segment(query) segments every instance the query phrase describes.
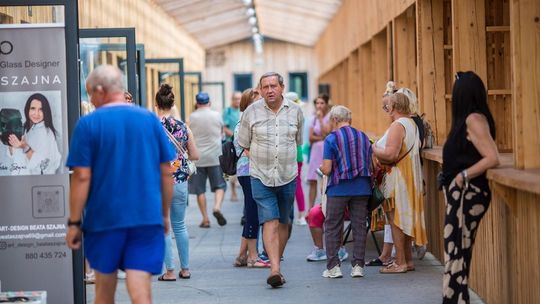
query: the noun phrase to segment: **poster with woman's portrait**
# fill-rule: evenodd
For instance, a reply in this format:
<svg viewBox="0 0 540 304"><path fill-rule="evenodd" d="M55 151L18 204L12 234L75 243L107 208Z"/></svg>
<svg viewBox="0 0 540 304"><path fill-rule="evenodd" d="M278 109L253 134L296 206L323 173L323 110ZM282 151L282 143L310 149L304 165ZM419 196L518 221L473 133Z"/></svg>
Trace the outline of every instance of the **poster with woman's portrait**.
<svg viewBox="0 0 540 304"><path fill-rule="evenodd" d="M61 102L61 91L48 91L32 92L24 91L22 92L0 92L0 176L21 175L48 175L60 173L64 171L62 144L63 140Z"/></svg>

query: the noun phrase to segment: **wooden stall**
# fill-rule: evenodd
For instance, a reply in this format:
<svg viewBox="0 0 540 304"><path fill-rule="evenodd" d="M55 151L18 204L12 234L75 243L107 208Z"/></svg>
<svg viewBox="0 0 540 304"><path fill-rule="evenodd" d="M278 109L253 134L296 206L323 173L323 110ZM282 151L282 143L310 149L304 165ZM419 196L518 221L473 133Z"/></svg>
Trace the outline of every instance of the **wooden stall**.
<svg viewBox="0 0 540 304"><path fill-rule="evenodd" d="M354 125L377 136L381 135L390 123L380 108L385 82L393 79L399 87L408 87L417 93L419 101L419 112L425 114L433 129L438 147L424 151L424 175L427 187L425 212L429 244L428 248L435 257L442 261L444 249L442 231L445 207L443 194L436 189L436 176L442 165L442 147L451 125L451 103L454 74L458 71L473 70L482 78L486 86L489 107L495 119L497 131L496 143L501 155L501 167L488 171L493 196L490 207L478 230L469 285L488 303L537 303L540 298L540 268L533 266L540 248L540 109L540 2L517 0L444 0L390 1L346 0L315 46L315 51L320 71L319 82L329 84L334 99L352 109Z"/></svg>

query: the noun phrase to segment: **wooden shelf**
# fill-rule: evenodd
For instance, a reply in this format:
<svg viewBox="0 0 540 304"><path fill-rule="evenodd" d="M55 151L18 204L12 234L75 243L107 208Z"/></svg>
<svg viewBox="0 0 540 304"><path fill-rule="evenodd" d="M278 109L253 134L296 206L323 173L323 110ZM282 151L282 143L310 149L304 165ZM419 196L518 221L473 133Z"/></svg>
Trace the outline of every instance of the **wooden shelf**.
<svg viewBox="0 0 540 304"><path fill-rule="evenodd" d="M486 32L509 32L510 30L510 26L486 26Z"/></svg>
<svg viewBox="0 0 540 304"><path fill-rule="evenodd" d="M434 146L430 149L422 149L421 156L425 159L437 162L442 164L443 162L442 154L443 146ZM513 153L499 153L500 166L496 169L492 169L490 170L508 169L512 168L513 160ZM519 170L522 171L524 170Z"/></svg>
<svg viewBox="0 0 540 304"><path fill-rule="evenodd" d="M433 146L433 148L429 149L423 149L421 153L423 158L429 160L437 162L441 164L443 163L442 156L442 146Z"/></svg>
<svg viewBox="0 0 540 304"><path fill-rule="evenodd" d="M512 95L512 91L509 89L495 89L493 90L488 90L488 96L501 95Z"/></svg>

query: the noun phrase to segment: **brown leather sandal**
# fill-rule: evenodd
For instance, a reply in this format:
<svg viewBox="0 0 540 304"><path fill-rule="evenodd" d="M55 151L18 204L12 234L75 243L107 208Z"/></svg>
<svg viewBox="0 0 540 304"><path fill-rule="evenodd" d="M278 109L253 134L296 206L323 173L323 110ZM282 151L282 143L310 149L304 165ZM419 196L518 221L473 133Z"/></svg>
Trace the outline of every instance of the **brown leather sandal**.
<svg viewBox="0 0 540 304"><path fill-rule="evenodd" d="M394 263L391 264L385 267L380 268L379 272L382 274L389 274L406 273L407 271L407 266L399 266L398 264Z"/></svg>
<svg viewBox="0 0 540 304"><path fill-rule="evenodd" d="M273 288L281 287L285 282L285 280L283 276L278 272L279 273L274 273L269 276L267 280L267 284L268 284Z"/></svg>

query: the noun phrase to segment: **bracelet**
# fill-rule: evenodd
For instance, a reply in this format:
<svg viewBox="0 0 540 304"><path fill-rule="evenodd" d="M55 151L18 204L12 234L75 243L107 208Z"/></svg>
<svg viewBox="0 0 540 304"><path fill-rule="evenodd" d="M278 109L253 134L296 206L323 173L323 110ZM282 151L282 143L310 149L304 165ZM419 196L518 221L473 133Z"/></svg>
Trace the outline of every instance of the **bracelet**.
<svg viewBox="0 0 540 304"><path fill-rule="evenodd" d="M25 154L29 152L32 148L28 145L25 145L27 146L23 149L23 153L25 153Z"/></svg>
<svg viewBox="0 0 540 304"><path fill-rule="evenodd" d="M466 169L460 172L461 176L462 175L464 182L465 189L466 188L468 188L469 182L468 175Z"/></svg>
<svg viewBox="0 0 540 304"><path fill-rule="evenodd" d="M69 226L73 226L80 227L82 223L82 221L80 220L76 221L72 221L69 219L68 218L67 224L68 228Z"/></svg>

